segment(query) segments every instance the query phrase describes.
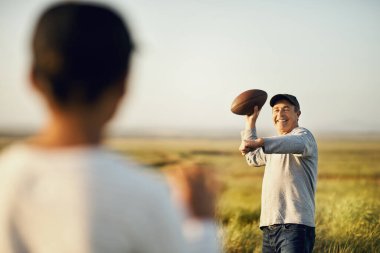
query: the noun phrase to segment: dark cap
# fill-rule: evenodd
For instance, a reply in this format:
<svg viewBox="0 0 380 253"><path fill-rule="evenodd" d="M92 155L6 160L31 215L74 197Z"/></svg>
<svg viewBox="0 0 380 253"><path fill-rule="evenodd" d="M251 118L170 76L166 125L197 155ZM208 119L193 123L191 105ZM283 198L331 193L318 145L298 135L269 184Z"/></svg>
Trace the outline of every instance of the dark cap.
<svg viewBox="0 0 380 253"><path fill-rule="evenodd" d="M270 106L273 107L279 100L283 100L284 99L288 101L292 104L300 109L300 106L298 101L296 97L292 95L288 94L278 94L274 96L273 96L270 101Z"/></svg>

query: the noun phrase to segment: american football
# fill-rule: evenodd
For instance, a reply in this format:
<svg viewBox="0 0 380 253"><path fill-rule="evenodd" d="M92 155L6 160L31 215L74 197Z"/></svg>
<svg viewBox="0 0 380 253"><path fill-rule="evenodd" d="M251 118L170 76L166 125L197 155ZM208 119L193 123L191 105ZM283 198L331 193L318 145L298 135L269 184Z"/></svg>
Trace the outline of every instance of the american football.
<svg viewBox="0 0 380 253"><path fill-rule="evenodd" d="M241 115L249 115L253 113L254 108L257 104L260 110L265 103L267 99L268 94L264 91L259 89L252 89L243 92L234 99L231 106L231 111L236 114Z"/></svg>

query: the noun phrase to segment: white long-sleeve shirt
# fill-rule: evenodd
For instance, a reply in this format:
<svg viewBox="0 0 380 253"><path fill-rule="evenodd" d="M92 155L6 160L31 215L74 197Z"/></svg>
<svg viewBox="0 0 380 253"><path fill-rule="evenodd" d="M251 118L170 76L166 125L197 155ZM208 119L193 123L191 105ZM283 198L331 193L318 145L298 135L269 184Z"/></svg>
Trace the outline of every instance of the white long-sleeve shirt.
<svg viewBox="0 0 380 253"><path fill-rule="evenodd" d="M181 230L181 215L172 203L167 185L156 176L152 176L143 168L124 158L110 152L101 147L85 147L53 149L49 150L30 146L25 144L15 144L7 149L0 157L0 252L5 253L105 253L151 253L166 253L195 252L196 246L190 247ZM206 243L216 243L215 239Z"/></svg>
<svg viewBox="0 0 380 253"><path fill-rule="evenodd" d="M269 225L290 223L299 224L315 227L315 195L317 179L318 153L316 141L310 131L301 127L297 127L286 135L264 138L264 147L255 150L245 155L247 162L250 166L265 166L262 189L260 227ZM242 131L242 139L257 139L256 129L249 130Z"/></svg>

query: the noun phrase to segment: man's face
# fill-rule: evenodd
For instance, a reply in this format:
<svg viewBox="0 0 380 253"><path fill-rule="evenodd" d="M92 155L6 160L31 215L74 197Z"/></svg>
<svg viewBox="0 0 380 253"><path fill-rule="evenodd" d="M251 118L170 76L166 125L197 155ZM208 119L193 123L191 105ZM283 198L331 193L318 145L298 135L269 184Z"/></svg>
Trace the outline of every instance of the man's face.
<svg viewBox="0 0 380 253"><path fill-rule="evenodd" d="M280 100L273 106L272 111L272 115L273 121L279 135L283 135L288 133L292 131L294 128L298 127L298 119L300 115L300 111L296 112L295 110L295 106L290 103L289 101L285 100Z"/></svg>

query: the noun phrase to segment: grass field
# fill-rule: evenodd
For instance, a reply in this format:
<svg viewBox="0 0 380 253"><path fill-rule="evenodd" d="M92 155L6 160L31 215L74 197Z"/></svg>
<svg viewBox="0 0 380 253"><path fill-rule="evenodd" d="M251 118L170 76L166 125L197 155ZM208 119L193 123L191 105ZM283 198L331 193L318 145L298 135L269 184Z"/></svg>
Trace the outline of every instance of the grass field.
<svg viewBox="0 0 380 253"><path fill-rule="evenodd" d="M380 252L380 141L319 141L319 163L318 182L316 200L316 229L317 237L314 252ZM260 212L260 199L263 168L248 167L237 149L239 141L224 140L188 139L155 139L151 140L135 139L114 139L107 142L110 147L124 154L128 154L142 163L161 169L169 169L173 166L188 161L206 164L214 170L222 186L217 208L217 216L223 232L223 242L225 251L229 253L246 252L261 252L261 232L258 227Z"/></svg>
<svg viewBox="0 0 380 253"><path fill-rule="evenodd" d="M319 166L316 202L316 237L315 252L380 252L380 141L374 141L360 142L356 141L319 141ZM124 153L128 153L141 162L159 168L167 168L185 161L191 161L206 164L213 168L222 184L222 189L218 204L218 219L223 229L224 236L223 241L226 252L261 252L261 232L258 227L260 212L260 199L263 168L248 167L237 150L239 140L234 141L212 140L160 140L142 140L112 141L109 145Z"/></svg>

